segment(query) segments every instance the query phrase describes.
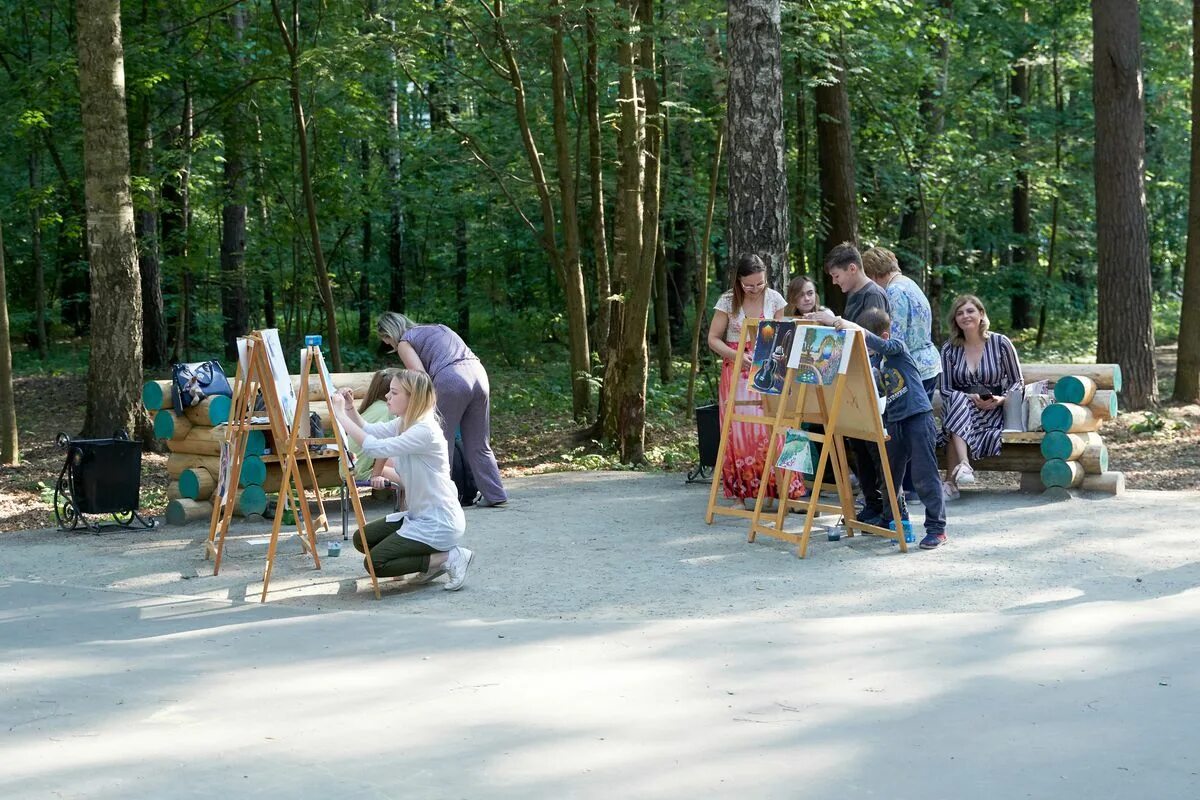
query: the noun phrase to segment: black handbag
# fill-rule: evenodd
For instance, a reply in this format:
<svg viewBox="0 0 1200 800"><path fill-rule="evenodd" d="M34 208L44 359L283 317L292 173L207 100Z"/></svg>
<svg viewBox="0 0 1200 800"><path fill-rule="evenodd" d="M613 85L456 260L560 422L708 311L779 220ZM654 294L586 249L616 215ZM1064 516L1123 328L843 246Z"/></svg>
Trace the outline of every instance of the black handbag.
<svg viewBox="0 0 1200 800"><path fill-rule="evenodd" d="M219 362L215 360L204 362L175 364L172 368L172 396L175 413L183 413L184 409L197 405L210 396L222 395L232 398L232 388Z"/></svg>

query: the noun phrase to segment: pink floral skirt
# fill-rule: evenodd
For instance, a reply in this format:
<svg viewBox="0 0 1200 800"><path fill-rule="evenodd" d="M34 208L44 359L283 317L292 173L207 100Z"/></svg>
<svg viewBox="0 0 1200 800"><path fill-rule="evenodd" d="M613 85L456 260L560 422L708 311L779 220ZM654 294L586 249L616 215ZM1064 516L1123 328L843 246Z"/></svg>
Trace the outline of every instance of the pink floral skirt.
<svg viewBox="0 0 1200 800"><path fill-rule="evenodd" d="M754 500L757 496L762 477L770 434L770 425L732 422L721 470L721 480L725 497ZM736 391L738 403L736 413L763 415L757 403L743 405L741 401L757 401L761 395L748 389L749 370L743 369L735 373L732 361L724 359L718 388L720 417L723 425L730 390ZM799 474L793 473L788 489L788 499L798 499L804 491L804 484ZM775 470L770 473L767 497L778 499Z"/></svg>

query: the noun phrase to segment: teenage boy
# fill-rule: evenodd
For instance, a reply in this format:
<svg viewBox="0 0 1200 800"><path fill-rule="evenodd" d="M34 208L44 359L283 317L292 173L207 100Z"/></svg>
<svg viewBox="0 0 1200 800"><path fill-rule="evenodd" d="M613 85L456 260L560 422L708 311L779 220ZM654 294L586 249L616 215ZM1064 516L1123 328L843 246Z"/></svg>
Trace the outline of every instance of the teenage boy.
<svg viewBox="0 0 1200 800"><path fill-rule="evenodd" d="M865 273L860 252L851 242L844 242L829 250L824 265L833 282L847 295L843 318L861 326L861 317L869 309L878 309L890 315L890 303L886 292ZM866 524L879 524L883 517L883 502L881 488L883 484L882 468L877 447L867 442L847 437L853 457L853 469L863 495L863 507L857 517ZM872 365L877 367L876 358L872 358Z"/></svg>
<svg viewBox="0 0 1200 800"><path fill-rule="evenodd" d="M839 329L858 329L862 331L868 350L880 357L880 372L887 401L884 419L890 438L886 445L893 484L897 488L907 468L910 472L919 497L925 508L925 536L920 543L920 549L935 549L946 541L945 509L935 449L936 430L929 398L923 389L918 367L902 340L890 338L891 319L887 313L878 309L869 309L861 314L857 325L825 311L809 314L808 318ZM891 520L891 503L884 503L881 523L885 528ZM899 493L896 498L903 519L909 519L903 493Z"/></svg>

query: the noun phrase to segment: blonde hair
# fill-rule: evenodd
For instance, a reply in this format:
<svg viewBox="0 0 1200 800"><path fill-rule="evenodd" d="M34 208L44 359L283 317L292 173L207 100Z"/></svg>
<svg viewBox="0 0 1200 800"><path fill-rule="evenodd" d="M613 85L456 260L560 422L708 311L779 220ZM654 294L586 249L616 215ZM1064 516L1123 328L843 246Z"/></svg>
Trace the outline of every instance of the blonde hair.
<svg viewBox="0 0 1200 800"><path fill-rule="evenodd" d="M408 330L415 326L414 322L403 314L388 311L380 316L376 324L377 335L382 339L390 340L393 347L401 341Z"/></svg>
<svg viewBox="0 0 1200 800"><path fill-rule="evenodd" d="M390 381L399 371L398 369L390 368L378 371L374 374L358 410L360 414L365 412L374 403L384 399L390 387Z"/></svg>
<svg viewBox="0 0 1200 800"><path fill-rule="evenodd" d="M862 261L863 269L867 276L873 279L877 279L900 271L897 258L893 252L886 248L877 246L869 249L862 254Z"/></svg>
<svg viewBox="0 0 1200 800"><path fill-rule="evenodd" d="M432 410L436 413L437 399L432 380L427 373L405 369L390 370L393 374L391 380L397 381L400 389L408 394L409 398L406 412L400 423L398 432L403 432Z"/></svg>
<svg viewBox="0 0 1200 800"><path fill-rule="evenodd" d="M956 316L958 311L967 304L974 304L980 313L980 319L979 330L982 338L986 339L989 335L990 322L983 302L976 295L966 294L956 297L951 306L949 314L949 325L951 333L950 340L951 345L962 347L965 343L965 338L963 332L956 322Z"/></svg>

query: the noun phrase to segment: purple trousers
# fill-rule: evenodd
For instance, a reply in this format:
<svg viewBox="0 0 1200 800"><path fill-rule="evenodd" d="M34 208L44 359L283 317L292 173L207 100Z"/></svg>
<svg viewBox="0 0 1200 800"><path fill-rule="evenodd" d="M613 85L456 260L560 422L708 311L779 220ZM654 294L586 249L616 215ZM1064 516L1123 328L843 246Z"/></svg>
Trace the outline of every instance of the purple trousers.
<svg viewBox="0 0 1200 800"><path fill-rule="evenodd" d="M490 388L487 373L479 361L471 360L452 364L439 371L433 382L437 397L437 407L442 419L443 430L452 457L456 430L461 430L465 458L486 506L508 501L507 495L502 483L494 453L490 445Z"/></svg>

